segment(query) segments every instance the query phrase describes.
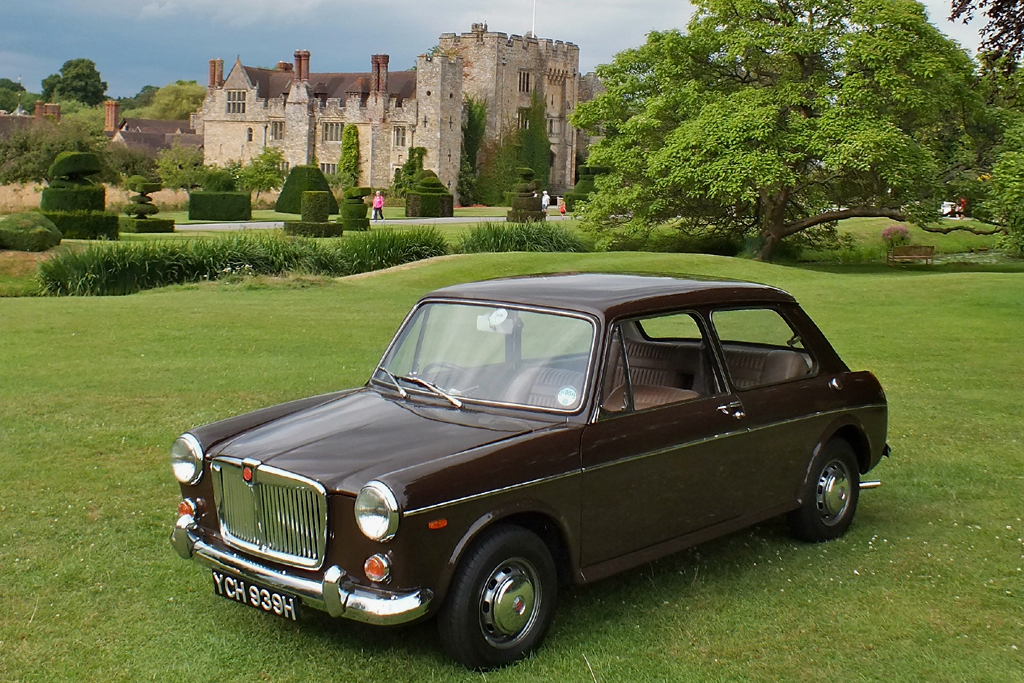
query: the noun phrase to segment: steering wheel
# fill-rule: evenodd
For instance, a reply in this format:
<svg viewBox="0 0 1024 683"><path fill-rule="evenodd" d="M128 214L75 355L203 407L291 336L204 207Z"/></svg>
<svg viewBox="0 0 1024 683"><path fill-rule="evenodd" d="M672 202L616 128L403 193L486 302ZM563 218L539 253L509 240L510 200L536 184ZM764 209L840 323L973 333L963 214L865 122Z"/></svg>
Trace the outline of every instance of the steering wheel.
<svg viewBox="0 0 1024 683"><path fill-rule="evenodd" d="M445 383L450 387L455 384L469 385L476 380L471 372L465 368L445 361L439 361L427 365L420 372L421 377L429 378L431 382L436 380L438 376L447 373L447 377Z"/></svg>

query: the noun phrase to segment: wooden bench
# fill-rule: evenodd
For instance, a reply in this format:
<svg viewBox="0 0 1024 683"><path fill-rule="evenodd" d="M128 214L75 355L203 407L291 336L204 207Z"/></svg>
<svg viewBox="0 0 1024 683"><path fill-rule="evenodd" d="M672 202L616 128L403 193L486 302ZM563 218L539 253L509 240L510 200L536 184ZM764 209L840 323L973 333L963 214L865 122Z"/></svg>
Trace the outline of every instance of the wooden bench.
<svg viewBox="0 0 1024 683"><path fill-rule="evenodd" d="M934 265L934 247L922 245L906 245L902 246L895 246L891 251L887 252L886 264L891 266L897 263L903 263L924 262L929 265Z"/></svg>

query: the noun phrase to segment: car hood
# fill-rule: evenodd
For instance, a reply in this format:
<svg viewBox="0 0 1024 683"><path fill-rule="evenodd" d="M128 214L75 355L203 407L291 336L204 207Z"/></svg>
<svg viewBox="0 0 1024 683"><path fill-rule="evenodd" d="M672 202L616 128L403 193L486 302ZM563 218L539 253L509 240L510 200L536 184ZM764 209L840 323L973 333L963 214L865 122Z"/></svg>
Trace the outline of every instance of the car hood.
<svg viewBox="0 0 1024 683"><path fill-rule="evenodd" d="M294 413L246 431L221 443L214 454L254 460L319 481L329 491L354 494L368 481L384 474L549 426L550 422L513 418L465 409L461 410L387 398L373 390L365 388L321 405Z"/></svg>

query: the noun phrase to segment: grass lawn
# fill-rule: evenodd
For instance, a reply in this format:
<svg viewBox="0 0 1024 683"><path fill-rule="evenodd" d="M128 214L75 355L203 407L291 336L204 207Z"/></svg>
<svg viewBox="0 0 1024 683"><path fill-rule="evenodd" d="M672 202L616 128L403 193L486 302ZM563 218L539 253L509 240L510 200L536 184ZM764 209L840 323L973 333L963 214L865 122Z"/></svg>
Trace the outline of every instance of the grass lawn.
<svg viewBox="0 0 1024 683"><path fill-rule="evenodd" d="M1024 466L1021 341L1024 336L1024 276L1017 273L900 269L840 274L701 255L617 254L505 254L464 256L341 281L250 281L172 287L125 297L0 299L0 568L0 681L253 681L748 681L752 680L1019 681L1024 670ZM300 624L287 623L213 596L209 572L178 558L166 542L180 496L166 459L172 439L188 427L289 399L363 383L411 304L424 292L446 284L507 274L578 269L636 271L733 277L771 283L793 291L851 367L872 369L889 397L892 455L872 475L885 485L862 496L858 517L844 539L815 547L792 541L781 522L767 523L596 584L563 593L550 636L534 658L485 676L467 672L443 657L432 623L386 630L328 618L309 609Z"/></svg>
<svg viewBox="0 0 1024 683"><path fill-rule="evenodd" d="M509 207L493 207L475 206L473 207L456 207L453 214L457 217L493 217L504 216L509 212ZM252 210L252 221L269 222L291 220L299 220L300 216L296 214L279 213L272 210ZM182 211L166 211L159 214L160 218L173 218L179 226L197 223L207 223L212 222L203 220L189 221L188 216L188 210ZM405 219L405 206L384 206L384 215L386 219ZM550 209L550 215L556 215L558 210Z"/></svg>

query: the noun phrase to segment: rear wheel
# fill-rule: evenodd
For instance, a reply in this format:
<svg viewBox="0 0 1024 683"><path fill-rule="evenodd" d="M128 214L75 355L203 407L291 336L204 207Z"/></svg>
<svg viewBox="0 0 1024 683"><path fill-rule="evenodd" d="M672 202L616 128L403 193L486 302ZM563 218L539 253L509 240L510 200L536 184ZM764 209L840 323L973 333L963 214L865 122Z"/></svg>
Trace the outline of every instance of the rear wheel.
<svg viewBox="0 0 1024 683"><path fill-rule="evenodd" d="M551 554L544 542L533 533L514 526L502 526L491 531L471 548L456 570L449 593L438 615L438 624L442 645L447 653L471 669L487 669L511 663L528 655L541 641L551 621L557 596L557 574Z"/></svg>
<svg viewBox="0 0 1024 683"><path fill-rule="evenodd" d="M825 444L812 461L809 477L802 495L803 505L791 514L790 521L793 532L798 538L810 542L828 541L842 536L852 523L859 497L859 469L856 455L849 443L840 439L835 439Z"/></svg>

